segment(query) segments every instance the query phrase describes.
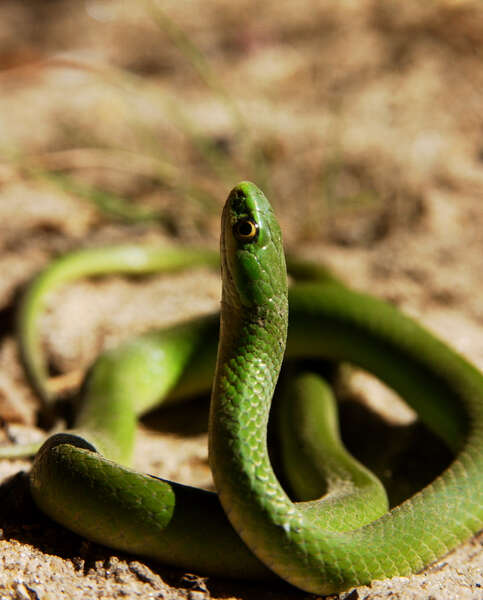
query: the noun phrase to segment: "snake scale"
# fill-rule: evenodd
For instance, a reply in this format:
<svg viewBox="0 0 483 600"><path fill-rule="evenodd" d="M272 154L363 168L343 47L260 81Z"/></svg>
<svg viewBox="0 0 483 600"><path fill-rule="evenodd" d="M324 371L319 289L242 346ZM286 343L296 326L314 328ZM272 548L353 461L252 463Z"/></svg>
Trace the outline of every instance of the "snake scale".
<svg viewBox="0 0 483 600"><path fill-rule="evenodd" d="M218 352L218 315L207 316L144 335L99 357L87 376L73 430L51 435L36 455L30 476L31 491L36 504L54 520L93 541L202 573L224 576L263 579L278 576L305 591L326 595L378 579L417 572L480 530L483 523L483 375L462 357L395 308L375 298L351 290L328 277L294 283L289 289L280 229L267 199L255 185L243 181L230 192L222 217L221 252L223 288ZM272 470L267 448L267 425L271 401L284 355L348 361L371 372L398 392L418 412L420 418L455 451L454 461L429 485L390 511L380 482L345 451L338 436L333 401L325 383L310 373L297 378L282 403L287 405L283 429L288 439L284 452L289 463L294 456L305 456L315 477L324 480L322 497L314 501L303 488L296 503L289 497ZM135 472L128 467L138 416L161 402L210 389L213 376L209 432L209 458L218 495ZM81 276L112 272L141 273L217 262L211 253L124 247L77 251L58 260L37 277L25 294L20 313L20 338L25 366L46 407L51 404L47 374L39 340L38 321L48 293L57 286ZM292 474L297 488L297 460L292 460ZM310 278L298 264L302 280Z"/></svg>

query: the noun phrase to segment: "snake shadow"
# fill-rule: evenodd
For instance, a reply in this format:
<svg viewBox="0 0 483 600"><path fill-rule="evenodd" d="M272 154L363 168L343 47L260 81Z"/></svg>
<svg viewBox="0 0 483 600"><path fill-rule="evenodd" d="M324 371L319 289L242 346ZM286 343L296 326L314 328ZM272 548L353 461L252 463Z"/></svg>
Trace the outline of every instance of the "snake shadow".
<svg viewBox="0 0 483 600"><path fill-rule="evenodd" d="M338 399L339 424L342 441L350 453L373 472L382 482L386 490L391 508L398 505L430 483L449 466L453 458L453 454L442 440L418 419L411 423L399 424L390 421L370 407L360 393L352 389L344 379L344 370L337 364L327 361L303 360L289 366L289 374L308 370L319 374L331 384L337 396L337 391L343 390ZM280 466L276 427L272 412L269 426L270 454L272 462L282 484L290 496L290 487L284 480L283 471ZM277 411L276 403L273 412ZM282 378L281 386L285 385Z"/></svg>
<svg viewBox="0 0 483 600"><path fill-rule="evenodd" d="M8 479L0 485L0 539L27 544L46 555L54 555L71 562L79 576L87 576L97 572L102 579L109 579L109 573L116 573L120 560L126 564L128 573L142 583L150 583L156 596L163 597L212 598L231 598L235 596L241 600L250 600L254 598L261 600L294 600L301 597L301 592L281 580L269 584L209 577L191 573L127 553L117 551L101 545L88 541L57 524L37 509L30 494L27 472L21 471ZM174 588L179 594L172 595L174 591L168 588Z"/></svg>

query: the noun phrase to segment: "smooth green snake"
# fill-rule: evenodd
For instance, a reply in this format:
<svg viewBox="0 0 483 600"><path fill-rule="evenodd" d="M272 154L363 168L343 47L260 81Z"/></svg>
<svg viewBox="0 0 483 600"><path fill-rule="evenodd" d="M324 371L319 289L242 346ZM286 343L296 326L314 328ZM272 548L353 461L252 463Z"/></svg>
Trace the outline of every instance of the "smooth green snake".
<svg viewBox="0 0 483 600"><path fill-rule="evenodd" d="M99 357L86 378L74 430L51 436L37 453L30 476L32 496L39 507L56 521L91 540L202 573L231 577L270 578L274 574L304 590L321 594L332 593L374 580L417 572L483 528L483 375L463 358L395 308L379 300L351 290L304 263L294 263L293 270L302 279L287 290L287 275L279 226L265 196L252 183L242 182L230 192L222 218L221 252L223 285L220 337L210 411L210 462L218 495L137 473L117 463L129 463L137 417L162 401L209 390L213 376L218 332L218 315L203 317L143 336ZM368 370L395 389L417 411L421 419L455 450L455 460L434 482L389 512L381 483L346 452L339 440L332 396L319 378L307 373L294 381L282 402L283 453L292 486L300 499L313 498L314 490L327 490L321 499L293 503L275 476L268 456L266 431L271 400L285 351L288 310L290 314L286 356L326 358L350 362ZM38 321L48 293L57 286L82 276L113 272L140 273L217 262L212 253L128 247L79 251L60 259L40 275L26 291L20 313L20 338L24 360L31 380L47 407L52 402L39 340Z"/></svg>

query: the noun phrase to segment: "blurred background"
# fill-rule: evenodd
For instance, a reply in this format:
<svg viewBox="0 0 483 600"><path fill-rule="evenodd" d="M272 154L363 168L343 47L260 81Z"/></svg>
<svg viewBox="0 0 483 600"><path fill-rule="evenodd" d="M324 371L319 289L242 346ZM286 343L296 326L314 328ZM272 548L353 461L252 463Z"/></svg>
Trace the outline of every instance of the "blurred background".
<svg viewBox="0 0 483 600"><path fill-rule="evenodd" d="M483 12L480 1L318 0L219 1L51 0L22 2L3 0L0 8L0 417L18 424L18 440L35 422L37 403L23 376L14 337L14 313L20 291L36 272L60 254L74 248L127 241L217 247L220 212L229 189L241 179L253 180L269 196L280 220L288 250L327 265L350 284L390 300L417 317L483 367L483 51ZM77 283L55 295L43 321L45 347L55 375L86 368L100 350L149 327L218 307L219 283L216 274L199 272L181 276L130 281L119 278ZM189 438L141 436L137 466L197 484L210 485L203 428L183 423ZM159 458L159 447L149 456L151 442L182 458ZM402 424L413 418L400 407ZM361 376L363 389L377 385Z"/></svg>

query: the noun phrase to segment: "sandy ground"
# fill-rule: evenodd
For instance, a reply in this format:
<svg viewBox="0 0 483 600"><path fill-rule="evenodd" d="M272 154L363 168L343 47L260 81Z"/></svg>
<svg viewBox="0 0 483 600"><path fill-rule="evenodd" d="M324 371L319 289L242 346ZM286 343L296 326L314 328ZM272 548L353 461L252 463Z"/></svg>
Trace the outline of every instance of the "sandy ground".
<svg viewBox="0 0 483 600"><path fill-rule="evenodd" d="M20 442L42 434L35 426L38 403L25 380L15 339L14 316L20 291L40 268L67 249L125 241L216 247L221 206L229 188L240 179L253 179L270 194L282 225L288 249L328 265L353 286L389 300L415 317L483 369L483 203L483 120L483 11L477 2L300 2L235 3L195 0L157 10L155 5L127 2L1 3L0 17L0 415L8 425L5 434ZM126 556L84 541L39 515L25 490L26 461L1 461L1 477L18 476L3 484L0 599L67 598L308 598L282 584L276 588L204 578ZM45 348L54 374L87 368L98 353L139 332L217 308L220 288L217 275L204 270L171 277L156 276L134 281L115 277L73 284L52 297L43 322ZM375 465L398 495L408 491L395 484L405 465L428 463L417 482L433 476L449 460L443 448L412 422L413 417L383 386L358 372L344 389L343 434L369 462L397 437L405 447L391 453L392 465ZM206 449L207 402L149 415L141 424L134 463L138 469L195 485L212 488ZM380 582L340 595L340 599L483 599L483 538L475 538L419 575ZM351 421L355 398L390 422L376 439L361 423ZM119 197L151 215L133 224L120 217Z"/></svg>

